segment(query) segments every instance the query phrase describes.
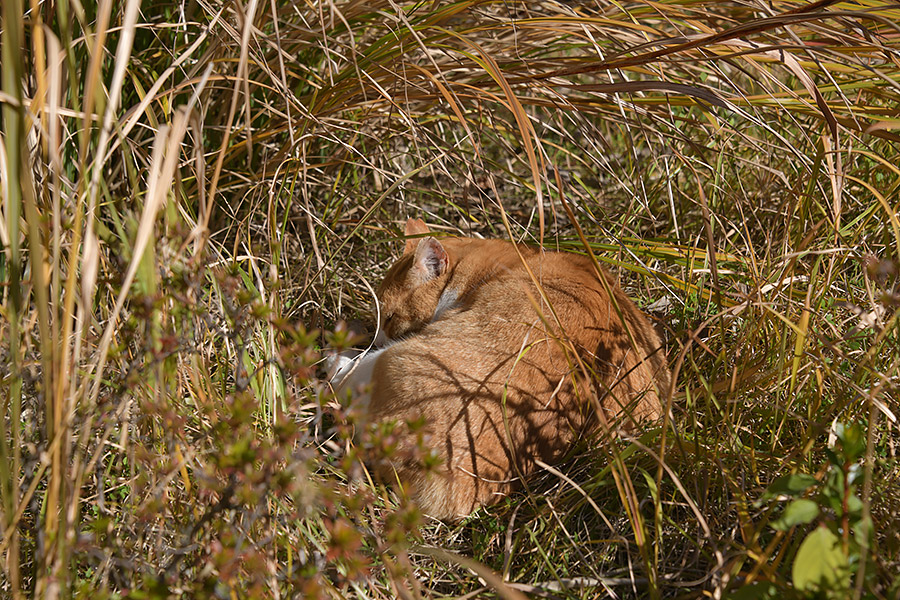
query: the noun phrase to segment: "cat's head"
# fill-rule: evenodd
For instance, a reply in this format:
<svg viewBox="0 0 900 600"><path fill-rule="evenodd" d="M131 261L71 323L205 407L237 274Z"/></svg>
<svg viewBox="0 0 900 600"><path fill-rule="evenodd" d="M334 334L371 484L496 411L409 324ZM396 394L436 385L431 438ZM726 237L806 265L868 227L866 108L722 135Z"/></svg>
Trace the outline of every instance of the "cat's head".
<svg viewBox="0 0 900 600"><path fill-rule="evenodd" d="M431 232L422 219L408 219L405 229L406 241L403 255L387 272L376 292L380 306L380 319L379 336L376 342L381 343L416 333L432 321L437 310L450 268L450 257L442 244L433 237L420 237Z"/></svg>

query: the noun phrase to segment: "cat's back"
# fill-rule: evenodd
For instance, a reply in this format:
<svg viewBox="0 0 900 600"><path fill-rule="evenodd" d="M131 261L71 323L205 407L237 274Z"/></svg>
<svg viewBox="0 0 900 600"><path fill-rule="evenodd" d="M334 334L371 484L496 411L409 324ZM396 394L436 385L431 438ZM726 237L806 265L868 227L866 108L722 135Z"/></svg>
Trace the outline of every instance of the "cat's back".
<svg viewBox="0 0 900 600"><path fill-rule="evenodd" d="M582 254L548 251L494 240L487 244L468 244L468 250L481 277L471 293L466 308L432 325L431 334L420 342L463 347L458 351L467 365L483 365L478 374L484 375L492 368L503 372L511 357L531 363L520 376L528 379L527 385L533 385L534 374L554 378L571 367L570 348L605 377L613 377L615 372L627 374L617 383L622 389L615 396L644 396L634 415L654 419L659 413L659 397L669 389L670 379L661 340L652 323L628 297L610 274L590 257Z"/></svg>
<svg viewBox="0 0 900 600"><path fill-rule="evenodd" d="M536 319L565 329L585 327L591 319L609 312L605 308L609 303L608 290L615 288L615 283L585 255L542 250L531 246L514 244L504 240L460 240L453 245L448 244L459 256L455 278L465 291L460 293L461 305L481 316L481 325L508 323L514 321L533 325ZM600 280L601 272L607 281Z"/></svg>

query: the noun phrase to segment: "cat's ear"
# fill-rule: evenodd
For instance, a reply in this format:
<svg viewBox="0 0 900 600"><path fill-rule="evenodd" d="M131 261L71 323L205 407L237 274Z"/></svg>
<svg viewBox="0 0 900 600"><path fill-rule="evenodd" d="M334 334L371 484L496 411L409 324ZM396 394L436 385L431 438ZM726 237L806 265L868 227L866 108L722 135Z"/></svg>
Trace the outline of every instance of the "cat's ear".
<svg viewBox="0 0 900 600"><path fill-rule="evenodd" d="M416 284L420 285L445 273L449 267L449 256L438 240L432 237L428 237L419 241L415 249L414 259L410 274Z"/></svg>
<svg viewBox="0 0 900 600"><path fill-rule="evenodd" d="M404 235L408 238L411 236L418 236L429 233L431 232L425 222L421 219L415 218L417 219L409 218L405 226ZM418 237L411 239L407 239L404 250L404 255L413 252L419 244L422 239Z"/></svg>

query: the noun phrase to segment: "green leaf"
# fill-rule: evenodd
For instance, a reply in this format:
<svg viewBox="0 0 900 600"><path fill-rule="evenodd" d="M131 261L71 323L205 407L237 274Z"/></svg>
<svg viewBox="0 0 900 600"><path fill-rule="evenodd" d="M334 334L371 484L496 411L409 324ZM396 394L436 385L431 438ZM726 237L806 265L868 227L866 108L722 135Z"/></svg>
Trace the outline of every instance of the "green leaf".
<svg viewBox="0 0 900 600"><path fill-rule="evenodd" d="M791 502L785 509L781 517L771 524L772 528L778 530L786 530L797 525L810 523L819 515L819 507L815 501L808 499L799 499Z"/></svg>
<svg viewBox="0 0 900 600"><path fill-rule="evenodd" d="M846 479L848 484L853 485L861 479L863 475L863 470L862 465L857 463L849 466Z"/></svg>
<svg viewBox="0 0 900 600"><path fill-rule="evenodd" d="M874 527L871 518L866 517L859 520L852 528L855 540L860 548L864 549L868 549L874 534Z"/></svg>
<svg viewBox="0 0 900 600"><path fill-rule="evenodd" d="M802 473L797 473L780 477L774 480L760 499L762 501L778 497L784 495L795 497L803 494L811 487L817 483L816 477Z"/></svg>
<svg viewBox="0 0 900 600"><path fill-rule="evenodd" d="M656 484L655 478L649 474L645 469L639 469L644 479L648 486L652 498L656 503L658 500L658 490Z"/></svg>
<svg viewBox="0 0 900 600"><path fill-rule="evenodd" d="M802 543L795 557L792 570L792 578L794 586L799 590L809 590L824 589L835 590L848 589L850 584L850 571L847 559L841 549L839 539L827 528L820 526L810 533Z"/></svg>
<svg viewBox="0 0 900 600"><path fill-rule="evenodd" d="M847 504L848 514L854 517L858 516L862 513L863 505L862 500L856 495L852 493L847 500ZM851 492L855 491L851 487Z"/></svg>
<svg viewBox="0 0 900 600"><path fill-rule="evenodd" d="M779 589L778 586L770 582L754 582L754 583L731 592L726 598L726 600L772 600L784 598L783 590Z"/></svg>
<svg viewBox="0 0 900 600"><path fill-rule="evenodd" d="M858 422L847 425L839 424L835 428L836 437L840 440L842 446L844 459L849 462L853 462L859 458L865 453L866 447L866 438L863 429Z"/></svg>

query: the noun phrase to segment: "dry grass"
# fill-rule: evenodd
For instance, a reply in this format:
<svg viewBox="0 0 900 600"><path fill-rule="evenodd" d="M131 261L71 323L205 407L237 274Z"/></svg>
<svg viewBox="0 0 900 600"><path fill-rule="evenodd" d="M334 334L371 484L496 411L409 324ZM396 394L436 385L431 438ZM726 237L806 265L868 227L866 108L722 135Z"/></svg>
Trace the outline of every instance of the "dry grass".
<svg viewBox="0 0 900 600"><path fill-rule="evenodd" d="M900 8L884 2L529 2L149 3L4 0L2 7L2 279L0 460L2 591L10 597L470 597L808 597L897 598L900 561L898 434L900 266L900 154L896 97L900 88ZM367 481L362 461L383 439L355 446L348 425L354 417L316 376L321 348L355 344L339 321L367 320L372 286L391 259L400 222L414 214L451 233L505 237L583 252L570 212L598 257L614 266L629 292L660 320L679 382L666 423L636 440L584 447L511 499L454 527L422 521L415 508Z"/></svg>

